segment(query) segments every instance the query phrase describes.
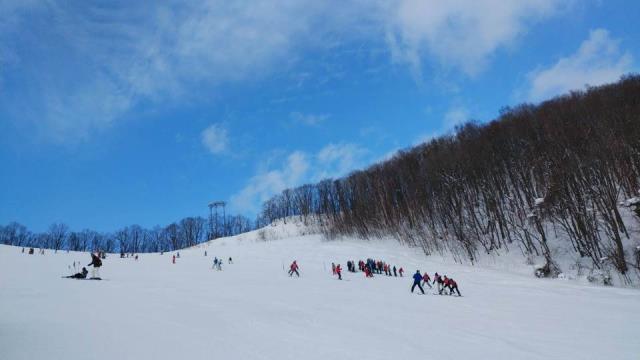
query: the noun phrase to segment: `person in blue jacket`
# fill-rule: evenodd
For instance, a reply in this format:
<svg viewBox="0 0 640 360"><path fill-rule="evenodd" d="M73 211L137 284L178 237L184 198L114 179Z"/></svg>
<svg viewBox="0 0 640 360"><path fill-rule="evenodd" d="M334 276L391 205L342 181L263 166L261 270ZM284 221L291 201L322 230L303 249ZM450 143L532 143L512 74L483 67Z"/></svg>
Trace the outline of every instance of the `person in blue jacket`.
<svg viewBox="0 0 640 360"><path fill-rule="evenodd" d="M421 290L422 294L425 294L425 292L421 284L422 278L423 278L419 270L417 270L415 274L413 276L414 282L411 288L411 292L413 293L416 286Z"/></svg>

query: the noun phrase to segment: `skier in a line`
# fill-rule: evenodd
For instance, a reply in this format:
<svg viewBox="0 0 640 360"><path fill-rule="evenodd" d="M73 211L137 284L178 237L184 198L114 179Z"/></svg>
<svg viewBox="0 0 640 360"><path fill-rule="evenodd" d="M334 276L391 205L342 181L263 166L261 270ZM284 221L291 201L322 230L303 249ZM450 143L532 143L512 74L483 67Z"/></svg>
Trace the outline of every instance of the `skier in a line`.
<svg viewBox="0 0 640 360"><path fill-rule="evenodd" d="M411 292L413 293L416 286L421 290L422 294L425 294L424 290L421 285L422 277L422 276L419 270L417 270L413 277L414 281L414 282L411 288Z"/></svg>
<svg viewBox="0 0 640 360"><path fill-rule="evenodd" d="M93 266L92 273L92 278L100 278L99 269L102 265L102 261L96 253L91 253L92 260L90 264L86 265L89 266Z"/></svg>
<svg viewBox="0 0 640 360"><path fill-rule="evenodd" d="M430 283L430 279L431 280L427 272L425 272L423 276L423 287L425 284L429 286L430 290L432 287Z"/></svg>
<svg viewBox="0 0 640 360"><path fill-rule="evenodd" d="M335 271L338 276L338 279L341 280L342 280L341 273L342 271L341 266L342 265L338 264Z"/></svg>
<svg viewBox="0 0 640 360"><path fill-rule="evenodd" d="M442 294L443 288L443 280L441 276L436 272L434 275L433 284L437 283L437 287L439 295L440 294Z"/></svg>
<svg viewBox="0 0 640 360"><path fill-rule="evenodd" d="M449 295L453 295L455 289L456 293L457 291L458 296L461 296L460 292L459 292L457 284L452 278L448 279L448 286L450 291Z"/></svg>
<svg viewBox="0 0 640 360"><path fill-rule="evenodd" d="M399 272L400 277L404 277L403 276L404 271L402 267L400 267Z"/></svg>
<svg viewBox="0 0 640 360"><path fill-rule="evenodd" d="M175 264L176 262L176 257L174 254L172 257L172 263Z"/></svg>
<svg viewBox="0 0 640 360"><path fill-rule="evenodd" d="M289 276L291 277L294 273L299 277L300 275L298 271L299 267L296 261L294 260L292 264L290 265Z"/></svg>
<svg viewBox="0 0 640 360"><path fill-rule="evenodd" d="M397 270L396 266L393 266L393 269L394 277L397 277L397 275L398 277Z"/></svg>

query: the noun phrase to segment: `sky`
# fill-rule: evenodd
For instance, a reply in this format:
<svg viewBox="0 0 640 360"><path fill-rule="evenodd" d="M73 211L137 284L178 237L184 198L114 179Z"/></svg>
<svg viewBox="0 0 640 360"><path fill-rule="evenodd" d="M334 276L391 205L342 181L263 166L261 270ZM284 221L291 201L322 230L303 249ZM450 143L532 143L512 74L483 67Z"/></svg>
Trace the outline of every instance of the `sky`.
<svg viewBox="0 0 640 360"><path fill-rule="evenodd" d="M188 216L207 216L207 204L214 199L228 202L227 212L255 217L264 200L288 187L339 177L387 158L404 149L452 131L456 125L469 120L484 122L494 119L505 106L538 102L568 91L616 81L623 75L639 71L640 57L640 2L612 0L448 0L236 1L213 0L173 1L64 1L0 0L0 225L15 221L41 232L54 222L68 223L74 231L86 228L109 232L133 223L144 226L165 225Z"/></svg>

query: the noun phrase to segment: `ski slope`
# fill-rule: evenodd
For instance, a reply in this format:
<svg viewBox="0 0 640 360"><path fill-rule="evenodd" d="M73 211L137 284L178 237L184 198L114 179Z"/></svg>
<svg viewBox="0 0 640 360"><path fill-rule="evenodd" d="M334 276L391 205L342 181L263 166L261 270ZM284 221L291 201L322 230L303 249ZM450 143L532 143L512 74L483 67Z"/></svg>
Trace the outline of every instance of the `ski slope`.
<svg viewBox="0 0 640 360"><path fill-rule="evenodd" d="M141 254L139 261L110 254L100 272L105 281L81 281L59 278L69 274L68 265L78 260L87 265L91 261L88 253L64 253L40 255L20 254L20 248L0 246L0 360L38 359L273 359L521 359L640 359L640 291L632 289L596 287L571 281L535 279L529 275L446 263L427 258L418 251L387 241L368 242L349 240L327 242L317 235L300 236L283 230L279 239L260 241L259 231L181 251L176 264L171 263L171 254ZM365 279L363 273L344 273L344 282L331 277L330 262L340 263L346 270L346 261L364 259L371 257L404 267L406 273L404 279L377 275L372 279ZM429 288L424 296L410 293L411 276L416 269L450 275L458 281L463 297L438 296ZM295 258L301 266L302 278L290 278L283 269ZM235 259L233 265L225 264L222 271L211 270L213 256Z"/></svg>

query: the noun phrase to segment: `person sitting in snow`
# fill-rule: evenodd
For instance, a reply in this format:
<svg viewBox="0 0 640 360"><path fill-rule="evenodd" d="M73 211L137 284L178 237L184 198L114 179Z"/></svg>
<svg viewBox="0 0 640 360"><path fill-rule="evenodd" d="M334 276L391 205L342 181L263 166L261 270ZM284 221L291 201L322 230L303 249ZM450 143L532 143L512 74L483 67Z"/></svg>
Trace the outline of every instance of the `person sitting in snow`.
<svg viewBox="0 0 640 360"><path fill-rule="evenodd" d="M425 294L424 290L421 285L422 277L422 276L419 270L417 270L413 277L414 281L414 282L411 288L411 292L413 293L416 286L421 290L422 294Z"/></svg>
<svg viewBox="0 0 640 360"><path fill-rule="evenodd" d="M92 273L92 278L100 278L99 269L102 265L102 261L97 253L91 253L92 260L90 264L86 265L89 266L93 266Z"/></svg>
<svg viewBox="0 0 640 360"><path fill-rule="evenodd" d="M299 267L296 261L294 260L292 264L290 265L289 276L291 277L294 273L299 277L300 275L298 271Z"/></svg>
<svg viewBox="0 0 640 360"><path fill-rule="evenodd" d="M87 273L88 275L88 271L84 266L80 272L70 276L65 277L67 278L82 279L86 279Z"/></svg>

